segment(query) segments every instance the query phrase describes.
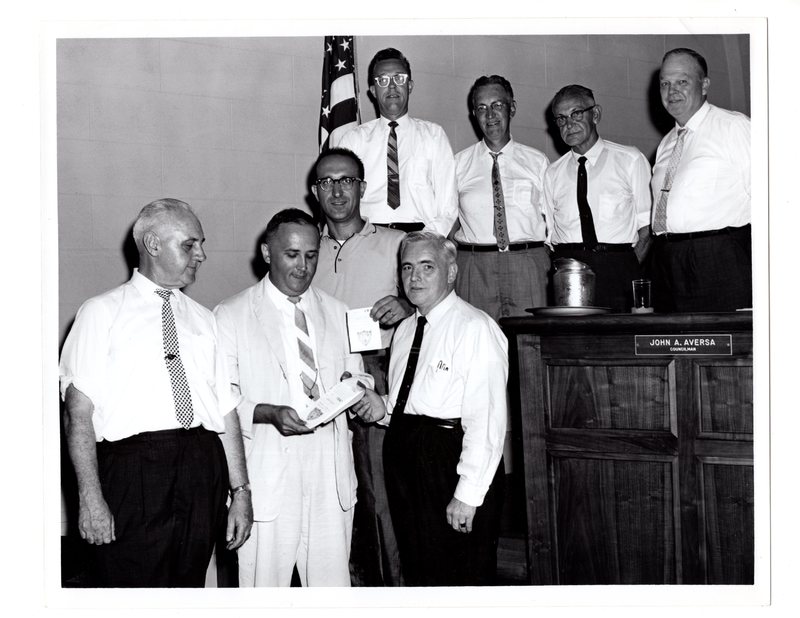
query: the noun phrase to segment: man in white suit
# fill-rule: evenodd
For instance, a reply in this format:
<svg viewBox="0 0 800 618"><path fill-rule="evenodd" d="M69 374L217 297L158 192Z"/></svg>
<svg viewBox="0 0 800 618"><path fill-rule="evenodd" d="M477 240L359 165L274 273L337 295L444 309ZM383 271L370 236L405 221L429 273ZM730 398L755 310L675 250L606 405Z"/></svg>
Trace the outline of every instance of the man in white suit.
<svg viewBox="0 0 800 618"><path fill-rule="evenodd" d="M251 538L239 551L239 586L289 586L295 565L303 586L350 586L348 567L356 486L350 432L344 414L312 430L307 427L296 411L338 383L344 374L359 375L371 388L372 378L364 373L360 355L349 353L344 307L341 302L310 285L316 270L320 234L314 220L301 210L289 209L277 213L269 222L261 249L264 260L269 264L269 274L253 286L222 302L215 310L220 332L220 346L227 362L233 389L243 397L238 409L250 477L255 521ZM370 389L366 396L376 404L363 409L380 409L380 398Z"/></svg>

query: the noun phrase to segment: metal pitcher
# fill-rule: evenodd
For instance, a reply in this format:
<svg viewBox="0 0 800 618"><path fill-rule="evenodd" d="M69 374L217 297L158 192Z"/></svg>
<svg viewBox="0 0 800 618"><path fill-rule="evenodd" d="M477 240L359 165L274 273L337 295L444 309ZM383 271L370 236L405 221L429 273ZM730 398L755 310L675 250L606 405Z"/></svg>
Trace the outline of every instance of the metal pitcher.
<svg viewBox="0 0 800 618"><path fill-rule="evenodd" d="M592 306L594 301L595 275L588 265L572 258L558 258L553 261L555 271L553 277L554 301L556 306Z"/></svg>

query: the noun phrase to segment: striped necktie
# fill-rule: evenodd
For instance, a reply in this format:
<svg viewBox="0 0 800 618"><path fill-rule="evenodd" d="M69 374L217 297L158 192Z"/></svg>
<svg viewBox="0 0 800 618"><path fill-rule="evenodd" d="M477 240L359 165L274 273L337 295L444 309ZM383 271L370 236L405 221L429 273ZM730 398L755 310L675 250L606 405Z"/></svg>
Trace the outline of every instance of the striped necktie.
<svg viewBox="0 0 800 618"><path fill-rule="evenodd" d="M300 297L288 297L289 302L294 303L294 313L295 329L298 345L298 351L301 368L300 376L303 386L304 393L311 399L315 400L319 398L320 394L317 382L318 371L315 364L312 346L305 314L299 306Z"/></svg>
<svg viewBox="0 0 800 618"><path fill-rule="evenodd" d="M170 302L172 290L158 289L154 292L162 298L162 335L165 364L169 373L175 409L176 419L187 429L191 426L193 419L193 411L191 394L180 355L179 344L174 317Z"/></svg>
<svg viewBox="0 0 800 618"><path fill-rule="evenodd" d="M684 144L684 140L687 129L683 128L678 130L678 137L669 161L662 188L655 208L652 226L652 230L653 234L659 234L667 232L667 203L676 170L679 164L682 154Z"/></svg>
<svg viewBox="0 0 800 618"><path fill-rule="evenodd" d="M498 161L498 157L503 153L497 153L489 152L493 159L492 172L492 186L494 209L494 219L493 231L499 250L505 252L508 248L508 239L503 191Z"/></svg>
<svg viewBox="0 0 800 618"><path fill-rule="evenodd" d="M396 121L389 122L390 130L387 145L387 203L393 209L397 209L400 205L399 167L398 160L397 137L395 128L399 125Z"/></svg>

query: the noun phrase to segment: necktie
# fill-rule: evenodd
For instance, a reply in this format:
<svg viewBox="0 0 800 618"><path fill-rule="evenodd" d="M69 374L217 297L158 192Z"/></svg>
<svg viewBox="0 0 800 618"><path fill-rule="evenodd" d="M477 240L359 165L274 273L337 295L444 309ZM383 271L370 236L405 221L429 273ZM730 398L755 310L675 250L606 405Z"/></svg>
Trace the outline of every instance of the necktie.
<svg viewBox="0 0 800 618"><path fill-rule="evenodd" d="M492 172L492 185L494 209L494 219L493 231L498 247L502 251L508 250L508 239L504 198L498 161L498 157L503 153L490 153L493 159Z"/></svg>
<svg viewBox="0 0 800 618"><path fill-rule="evenodd" d="M317 380L318 371L315 364L314 357L305 314L298 305L300 301L300 297L288 297L289 301L294 304L295 313L294 317L299 356L301 363L301 369L300 376L306 396L314 400L318 399L320 395Z"/></svg>
<svg viewBox="0 0 800 618"><path fill-rule="evenodd" d="M387 203L393 209L397 209L400 205L399 168L398 161L397 138L395 129L399 124L394 121L389 122L390 130L387 145Z"/></svg>
<svg viewBox="0 0 800 618"><path fill-rule="evenodd" d="M172 291L164 289L158 289L154 292L162 298L162 333L165 364L169 373L175 408L176 417L183 427L190 428L193 419L192 399L182 362L180 357L179 344L174 317L170 302Z"/></svg>
<svg viewBox="0 0 800 618"><path fill-rule="evenodd" d="M592 213L588 202L587 195L588 184L585 164L587 159L583 156L578 158L579 165L577 177L577 197L583 242L583 244L593 248L597 243L597 238L593 221Z"/></svg>
<svg viewBox="0 0 800 618"><path fill-rule="evenodd" d="M667 203L675 172L681 159L685 136L687 129L683 128L678 130L678 137L668 164L667 170L655 210L652 226L652 232L656 235L667 231L666 220L667 222Z"/></svg>
<svg viewBox="0 0 800 618"><path fill-rule="evenodd" d="M427 319L423 316L418 316L416 329L409 354L405 371L394 407L392 413L392 418L402 415L406 406L408 398L413 381L416 367L420 352L424 329Z"/></svg>

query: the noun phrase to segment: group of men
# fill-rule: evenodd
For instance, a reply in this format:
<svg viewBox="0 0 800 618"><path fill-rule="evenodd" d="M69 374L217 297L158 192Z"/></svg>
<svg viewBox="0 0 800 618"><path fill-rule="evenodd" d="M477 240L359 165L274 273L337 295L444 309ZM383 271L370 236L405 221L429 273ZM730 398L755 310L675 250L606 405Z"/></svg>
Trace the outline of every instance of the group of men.
<svg viewBox="0 0 800 618"><path fill-rule="evenodd" d="M498 75L479 78L470 92L472 112L483 139L454 156L440 126L407 116L413 84L409 60L392 48L377 53L369 65L370 91L381 117L352 129L317 159L312 192L320 205L320 222L300 209L281 210L268 222L260 249L269 272L262 280L209 311L182 293L205 258L203 226L186 203L168 198L144 206L133 227L140 262L130 281L83 304L63 348L60 369L67 441L79 487L79 532L94 550L98 586L202 586L216 541L237 552L240 586L289 586L295 571L306 586L484 585L494 583L506 428L507 342L495 320L546 304L550 255L588 262L597 275L597 304L627 311L631 279L638 278L652 238L654 287L661 310L729 310L750 306L749 175L749 119L708 104L706 60L688 48L667 52L660 71L661 101L677 123L659 146L653 173L640 151L598 137L602 109L589 89L575 84L560 89L551 105L554 121L569 152L551 165L543 153L512 140L509 127L516 110L512 86ZM345 378L356 378L364 397L331 421L310 429L300 413ZM380 327L380 343L367 352L350 351L346 310L365 307Z"/></svg>

